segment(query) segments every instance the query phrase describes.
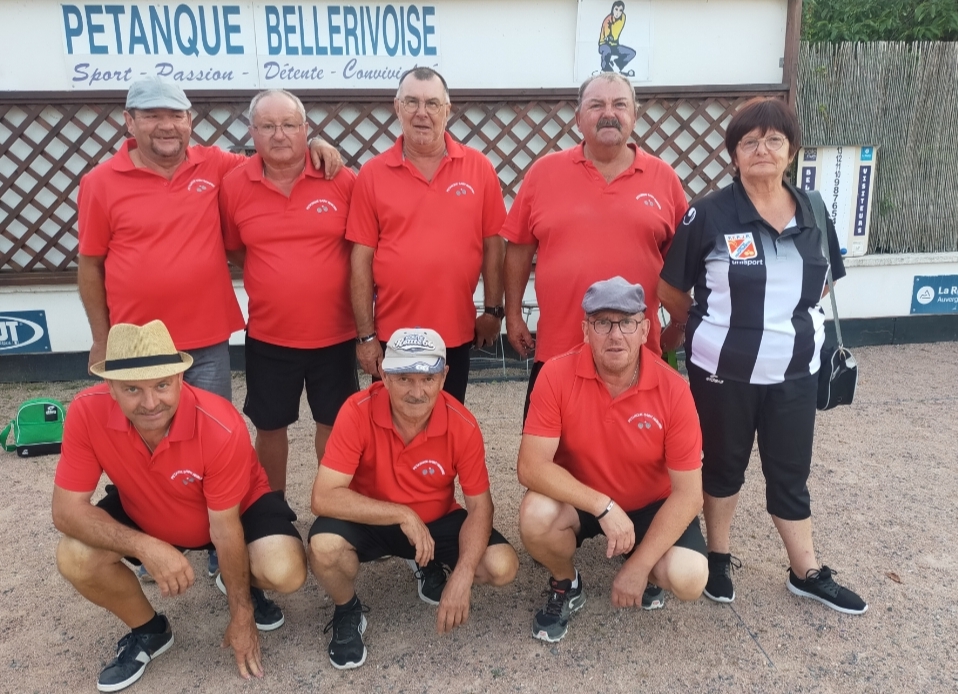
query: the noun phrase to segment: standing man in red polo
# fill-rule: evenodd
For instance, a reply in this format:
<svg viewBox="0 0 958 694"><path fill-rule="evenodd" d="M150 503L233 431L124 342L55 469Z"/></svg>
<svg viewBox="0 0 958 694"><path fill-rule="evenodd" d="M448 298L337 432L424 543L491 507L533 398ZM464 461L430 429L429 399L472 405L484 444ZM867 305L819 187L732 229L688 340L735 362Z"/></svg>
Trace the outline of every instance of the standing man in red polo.
<svg viewBox="0 0 958 694"><path fill-rule="evenodd" d="M444 389L463 403L468 381L470 347L490 345L498 338L503 315L501 267L504 253L502 239L497 236L506 215L498 178L489 160L479 152L456 142L445 129L450 112L448 88L440 73L421 66L403 74L394 104L403 132L391 149L367 162L360 171L347 225L347 238L354 243L351 261L351 293L359 344L357 355L362 369L376 377L383 354L382 339L403 326L425 326L435 329L447 344L449 372ZM478 319L472 297L482 273L485 309Z"/></svg>
<svg viewBox="0 0 958 694"><path fill-rule="evenodd" d="M676 227L688 207L683 187L674 171L661 160L638 149L631 139L637 118L636 94L627 78L615 73L602 73L586 80L580 88L575 122L585 142L570 149L542 157L529 169L500 234L508 241L504 268L506 324L509 341L521 356L536 352L526 397L526 413L534 383L544 362L581 344L581 323L568 307L576 305L592 282L617 275L646 287L655 287ZM660 337L657 296L649 294L647 315L651 326L647 347L656 355L677 345L684 327L673 323ZM522 301L536 252L535 284L539 315L536 340L532 337L522 315Z"/></svg>
<svg viewBox="0 0 958 694"><path fill-rule="evenodd" d="M472 413L441 388L448 371L445 359L447 351L440 335L431 329L398 329L389 339L380 368L382 380L350 398L337 419L313 487L312 508L318 516L309 533L310 564L324 590L337 607L326 631L333 630L328 649L331 664L339 670L362 666L367 654L362 635L366 627L365 611L354 589L360 564L388 555L405 558L416 570L420 600L438 606L437 631L445 634L468 620L473 583L504 585L512 581L518 568L518 556L503 536L493 528L493 512L482 434ZM454 500L457 477L463 493L465 510Z"/></svg>
<svg viewBox="0 0 958 694"><path fill-rule="evenodd" d="M193 362L188 353L177 351L163 322L153 321L143 326L117 324L109 331L105 358L90 369L107 382L81 391L71 405L55 479L52 507L54 524L62 534L56 553L58 570L84 598L114 614L132 630L118 642L116 658L101 671L97 687L102 692L120 691L140 678L149 662L173 646L173 636L169 621L153 609L137 579L121 559L146 566L164 597L183 595L194 582L193 569L181 550L216 547L222 564L217 583L228 595L230 618L222 645L232 647L242 677L262 676L258 631L278 629L286 619L277 605L265 596L263 589L288 593L299 589L306 577L305 555L293 512L279 494L272 493L251 445L244 420L230 403L201 389L184 384L182 374ZM94 505L91 499L103 474L111 480L104 497Z"/></svg>
<svg viewBox="0 0 958 694"><path fill-rule="evenodd" d="M244 284L249 297L249 315L245 345L247 393L244 411L256 427L256 451L274 490L285 491L288 450L287 427L298 419L303 384L316 426L315 449L319 461L340 406L358 390L355 331L349 297L349 270L350 244L345 240L346 221L356 175L346 168L330 181L312 163L308 154L305 107L296 96L282 89L257 93L249 107L250 130L257 154L225 177L219 194L227 257L244 271Z"/></svg>
<svg viewBox="0 0 958 694"><path fill-rule="evenodd" d="M131 137L125 141L116 155L82 178L78 197L79 215L78 285L93 337L89 364L102 361L110 325L122 322L141 324L154 319L164 320L178 349L191 353L194 365L185 376L187 382L231 400L228 340L231 333L243 328L243 318L231 284L220 228L218 190L223 176L246 159L215 147L189 146L192 129L191 104L180 87L157 80L144 80L131 84L123 117ZM330 178L342 162L334 148L323 143L323 155Z"/></svg>
<svg viewBox="0 0 958 694"><path fill-rule="evenodd" d="M547 361L534 391L520 446L517 468L520 483L529 488L520 506L519 530L526 550L550 572L548 602L533 618L532 636L553 643L566 635L570 616L586 603L583 580L574 563L575 550L585 540L601 534L607 537L607 558L621 555L627 558L612 582L611 598L615 607L663 608L665 588L684 601L700 597L708 577L705 543L697 517L702 508L701 441L699 422L687 382L645 345L650 328L643 288L616 277L589 286L581 303L585 316L579 323L584 339L576 349Z"/></svg>

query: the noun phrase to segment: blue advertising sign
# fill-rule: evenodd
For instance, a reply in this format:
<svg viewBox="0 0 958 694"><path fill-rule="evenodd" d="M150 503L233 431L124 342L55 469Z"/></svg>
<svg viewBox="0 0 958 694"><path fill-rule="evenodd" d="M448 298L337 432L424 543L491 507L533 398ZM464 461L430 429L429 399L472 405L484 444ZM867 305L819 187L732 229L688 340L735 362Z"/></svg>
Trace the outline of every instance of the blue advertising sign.
<svg viewBox="0 0 958 694"><path fill-rule="evenodd" d="M913 294L910 313L915 314L937 314L958 313L958 275L948 275L944 276L914 276Z"/></svg>
<svg viewBox="0 0 958 694"><path fill-rule="evenodd" d="M51 348L45 312L46 311L16 311L0 313L0 354L34 352L50 352Z"/></svg>

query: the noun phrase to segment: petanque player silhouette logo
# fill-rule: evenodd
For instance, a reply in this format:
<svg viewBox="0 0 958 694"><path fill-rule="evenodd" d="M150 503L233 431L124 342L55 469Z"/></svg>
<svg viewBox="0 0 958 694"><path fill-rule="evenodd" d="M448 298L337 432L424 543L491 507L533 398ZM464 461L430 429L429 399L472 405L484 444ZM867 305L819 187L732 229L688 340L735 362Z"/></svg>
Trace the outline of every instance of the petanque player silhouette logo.
<svg viewBox="0 0 958 694"><path fill-rule="evenodd" d="M626 22L625 3L621 0L616 0L612 5L611 11L602 22L598 45L598 50L601 61L600 72L613 72L617 71L624 76L631 77L635 74L633 70L624 68L632 61L636 54L635 50L618 42Z"/></svg>

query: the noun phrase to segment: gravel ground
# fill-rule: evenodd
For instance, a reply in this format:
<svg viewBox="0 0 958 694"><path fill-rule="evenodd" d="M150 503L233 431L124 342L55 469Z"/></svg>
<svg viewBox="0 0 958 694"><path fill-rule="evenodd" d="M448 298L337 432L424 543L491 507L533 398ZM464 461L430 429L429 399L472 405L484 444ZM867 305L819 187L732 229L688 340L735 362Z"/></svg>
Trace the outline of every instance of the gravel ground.
<svg viewBox="0 0 958 694"><path fill-rule="evenodd" d="M546 571L536 566L518 543L517 508L522 492L515 475L524 382L474 383L466 400L485 432L497 526L519 550L520 568L516 583L502 589L476 587L469 623L444 638L435 633L435 609L418 601L411 572L397 559L363 566L357 590L369 607L368 662L358 670L340 673L329 666L323 629L333 609L313 577L299 593L278 598L288 624L262 638L266 677L246 684L238 678L231 654L218 647L228 618L225 600L205 576L205 553L192 553L198 580L184 597L163 600L153 585L146 589L155 606L171 618L177 646L150 666L133 692L274 692L307 691L426 692L617 692L621 691L776 692L949 692L958 690L958 602L955 500L958 496L958 343L857 348L861 376L856 404L819 415L811 480L816 544L820 559L840 572L839 580L860 592L871 605L864 617L845 616L785 591L787 556L764 509L763 485L757 463L750 468L733 529L733 551L744 564L734 575L737 598L730 606L704 600L682 604L669 595L665 609L653 612L616 610L609 601L610 582L620 562L605 560L600 540L587 542L577 558L590 602L573 618L568 636L556 645L530 638L530 617L545 601ZM110 614L83 601L55 571L53 554L57 538L48 509L56 457L21 460L7 453L2 458L8 493L0 514L0 674L0 692L94 691L98 671L111 657L124 628ZM311 428L304 408L303 421L291 427L290 497L304 535L309 526L308 495L314 471ZM0 422L6 423L21 400L46 394L68 402L83 383L0 385ZM235 402L242 403L245 393L241 374L234 378Z"/></svg>

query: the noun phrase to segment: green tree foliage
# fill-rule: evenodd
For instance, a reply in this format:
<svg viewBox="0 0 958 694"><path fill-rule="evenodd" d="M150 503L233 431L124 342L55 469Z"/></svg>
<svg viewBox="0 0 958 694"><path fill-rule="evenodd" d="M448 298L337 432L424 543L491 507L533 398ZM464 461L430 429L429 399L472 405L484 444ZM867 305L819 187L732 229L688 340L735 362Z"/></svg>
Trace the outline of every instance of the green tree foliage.
<svg viewBox="0 0 958 694"><path fill-rule="evenodd" d="M958 41L958 0L803 0L802 39L810 42L925 41Z"/></svg>

